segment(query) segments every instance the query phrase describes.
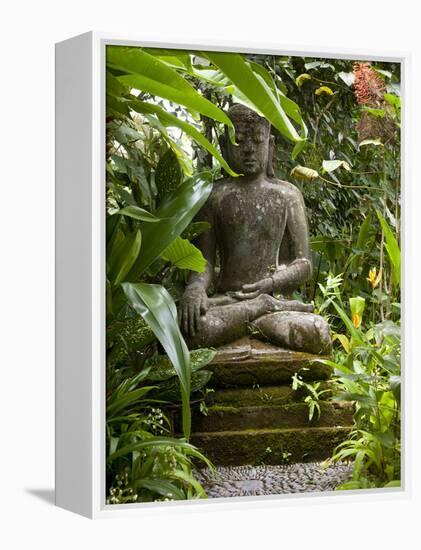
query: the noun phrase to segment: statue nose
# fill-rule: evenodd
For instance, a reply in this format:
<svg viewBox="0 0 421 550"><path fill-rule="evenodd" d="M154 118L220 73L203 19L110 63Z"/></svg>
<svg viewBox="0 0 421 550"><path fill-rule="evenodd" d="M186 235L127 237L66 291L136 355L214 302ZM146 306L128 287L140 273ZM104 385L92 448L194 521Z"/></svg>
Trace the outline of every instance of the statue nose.
<svg viewBox="0 0 421 550"><path fill-rule="evenodd" d="M254 149L251 140L249 140L244 143L244 152L247 153L252 153Z"/></svg>

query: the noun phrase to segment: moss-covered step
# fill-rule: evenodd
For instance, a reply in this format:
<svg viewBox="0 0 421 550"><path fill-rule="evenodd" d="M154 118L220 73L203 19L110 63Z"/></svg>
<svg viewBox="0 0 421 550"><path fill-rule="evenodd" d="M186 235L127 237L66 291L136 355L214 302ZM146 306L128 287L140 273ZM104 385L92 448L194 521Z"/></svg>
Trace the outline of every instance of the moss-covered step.
<svg viewBox="0 0 421 550"><path fill-rule="evenodd" d="M282 428L290 428L316 426L330 427L337 426L352 426L352 405L348 403L319 402L320 410L320 417L316 410L311 421L309 419L309 406L305 403L291 403L282 405L244 406L239 407L215 405L209 407L206 416L197 411L192 415L192 432L211 432L269 428L273 429Z"/></svg>
<svg viewBox="0 0 421 550"><path fill-rule="evenodd" d="M206 398L206 403L210 406L215 405L240 407L241 406L256 406L273 404L274 405L281 405L291 403L303 402L308 393L304 388L292 389L291 384L286 384L277 386L266 386L230 388L218 388L208 394ZM323 381L318 391L330 389L331 381ZM331 396L331 392L324 394L325 398Z"/></svg>
<svg viewBox="0 0 421 550"><path fill-rule="evenodd" d="M311 428L274 429L262 429L234 431L193 433L191 439L191 443L198 447L216 465L226 466L271 464L269 465L300 462L308 462L324 460L331 456L334 448L348 437L351 427L313 427Z"/></svg>
<svg viewBox="0 0 421 550"><path fill-rule="evenodd" d="M321 357L305 353L282 349L249 337L245 337L230 345L219 348L213 361L206 367L213 372L209 385L215 387L233 387L246 386L251 387L267 385L289 384L293 375L298 372L304 380L325 380L331 376L332 372L330 367L318 361Z"/></svg>

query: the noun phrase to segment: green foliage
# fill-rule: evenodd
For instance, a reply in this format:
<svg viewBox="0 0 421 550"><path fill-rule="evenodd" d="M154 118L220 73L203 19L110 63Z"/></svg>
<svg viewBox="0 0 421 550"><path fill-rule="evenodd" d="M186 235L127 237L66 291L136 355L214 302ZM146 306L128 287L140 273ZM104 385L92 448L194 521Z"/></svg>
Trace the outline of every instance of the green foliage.
<svg viewBox="0 0 421 550"><path fill-rule="evenodd" d="M138 386L148 376L149 368L134 376L126 377L118 384L114 384L115 374L111 374L108 380L109 396L107 400L107 467L108 503L146 502L153 500L175 500L207 497L205 492L193 476L193 459L201 461L209 467L213 467L208 460L194 447L184 440L168 436L170 423L160 407L153 406L154 400L149 401L149 394L156 386Z"/></svg>
<svg viewBox="0 0 421 550"><path fill-rule="evenodd" d="M180 381L183 410L183 430L187 440L190 435L190 383L191 373L190 358L187 347L179 329L175 304L165 288L159 285L153 285L142 283L133 284L127 282L121 285L132 308L146 320L168 355L176 371Z"/></svg>
<svg viewBox="0 0 421 550"><path fill-rule="evenodd" d="M212 188L212 181L203 175L199 175L185 182L166 197L160 207L155 211L155 215L160 219L158 223L141 226L143 239L143 248L142 253L137 259L128 277L131 281L138 279L147 268L163 253L188 225L194 216L204 204Z"/></svg>
<svg viewBox="0 0 421 550"><path fill-rule="evenodd" d="M232 123L225 113L208 100L200 95L188 81L156 56L147 53L143 48L133 47L107 47L107 64L110 69L116 69L124 74L117 75L117 80L128 88L134 88L174 102L232 127Z"/></svg>
<svg viewBox="0 0 421 550"><path fill-rule="evenodd" d="M322 395L327 393L331 393L331 390L327 389L320 389L321 385L321 382L317 382L311 383L305 382L302 377L299 373L295 373L292 378L292 388L295 392L299 389L304 389L307 394L303 401L308 405L309 413L309 421L313 420L315 414L316 412L319 419L321 411L319 402Z"/></svg>
<svg viewBox="0 0 421 550"><path fill-rule="evenodd" d="M168 113L159 106L144 102L133 100L128 104L134 111L145 114L149 113L156 114L160 122L167 127L178 127L191 137L194 141L205 149L219 161L221 165L230 175L235 176L237 175L228 165L220 153L203 135L194 126L173 115Z"/></svg>
<svg viewBox="0 0 421 550"><path fill-rule="evenodd" d="M201 251L186 239L182 239L181 237L177 237L162 253L162 257L166 260L170 261L174 266L183 269L199 272L204 272L206 267L206 261L201 252Z"/></svg>
<svg viewBox="0 0 421 550"><path fill-rule="evenodd" d="M269 73L260 65L254 64L252 67L240 54L230 53L207 52L205 55L221 70L255 108L272 123L274 127L280 131L282 135L295 142L302 140L288 116L300 123L301 119L299 107L285 97L284 101L282 92L277 90Z"/></svg>
<svg viewBox="0 0 421 550"><path fill-rule="evenodd" d="M236 135L225 110L235 101L246 104L271 122L275 140L274 155L276 177L291 178L303 193L308 212L314 268L313 277L297 297L314 303L316 312L326 316L333 330L334 360L340 397L356 403L355 426L351 439L338 448L333 460L353 459L354 479L345 488L390 486L399 482L399 340L396 333L400 317L400 176L399 127L400 122L399 65L377 63L374 67L386 85L380 105L359 105L355 95L352 61L346 61L111 46L107 47L107 160L106 165L107 295L107 473L108 501L114 503L205 497L204 491L194 478L192 460L207 461L189 442L191 393L204 391L211 374L204 366L214 358L212 349L189 352L177 324L176 306L189 271L203 272L207 263L192 241L211 227L208 223L193 221L222 172L237 176L221 155L218 141L227 126L233 143ZM292 383L305 390L310 420L320 413L319 399L324 392L318 383L308 385L298 375ZM184 438L176 438L172 419L181 402Z"/></svg>
<svg viewBox="0 0 421 550"><path fill-rule="evenodd" d="M397 483L400 478L400 328L391 321L375 325L366 330L356 326L341 307L335 304L337 310L349 330L350 338L343 334L338 338L344 349L335 351L335 361L323 361L335 369L337 387L340 391L334 399L355 402L355 426L349 438L337 447L331 461L346 460L353 460L354 465L352 482L344 484L340 489L350 489L389 486L392 482Z"/></svg>
<svg viewBox="0 0 421 550"><path fill-rule="evenodd" d="M388 253L389 257L392 267L393 283L400 285L400 266L401 262L400 249L396 239L391 229L382 215L378 211L377 214L386 240L385 247Z"/></svg>

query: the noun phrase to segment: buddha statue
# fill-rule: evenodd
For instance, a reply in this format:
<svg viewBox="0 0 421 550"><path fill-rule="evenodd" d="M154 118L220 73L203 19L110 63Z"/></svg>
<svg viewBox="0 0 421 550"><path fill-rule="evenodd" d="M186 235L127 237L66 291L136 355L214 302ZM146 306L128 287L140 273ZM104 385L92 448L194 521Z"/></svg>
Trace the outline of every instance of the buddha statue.
<svg viewBox="0 0 421 550"><path fill-rule="evenodd" d="M291 299L291 294L311 277L312 269L308 227L304 202L301 192L292 184L274 177L272 162L273 139L269 122L250 109L240 104L235 104L227 112L235 127L236 144L232 144L227 135L223 136L223 153L228 163L241 176L224 178L215 182L212 192L196 219L210 223L210 229L198 237L195 243L202 252L207 262L204 273L191 273L182 298L179 311L180 324L190 348L223 346L248 335L281 348L317 354L328 354L332 348L329 326L321 316L314 314L312 305Z"/></svg>

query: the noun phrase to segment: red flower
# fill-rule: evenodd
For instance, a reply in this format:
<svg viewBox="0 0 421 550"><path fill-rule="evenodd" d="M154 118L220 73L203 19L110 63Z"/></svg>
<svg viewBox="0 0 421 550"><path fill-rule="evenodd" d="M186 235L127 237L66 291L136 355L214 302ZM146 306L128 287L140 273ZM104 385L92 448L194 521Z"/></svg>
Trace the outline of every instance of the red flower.
<svg viewBox="0 0 421 550"><path fill-rule="evenodd" d="M369 63L355 63L353 69L355 79L354 82L355 93L358 104L363 105L367 105L373 107L377 107L382 101L385 88L384 82L375 70L371 67Z"/></svg>

